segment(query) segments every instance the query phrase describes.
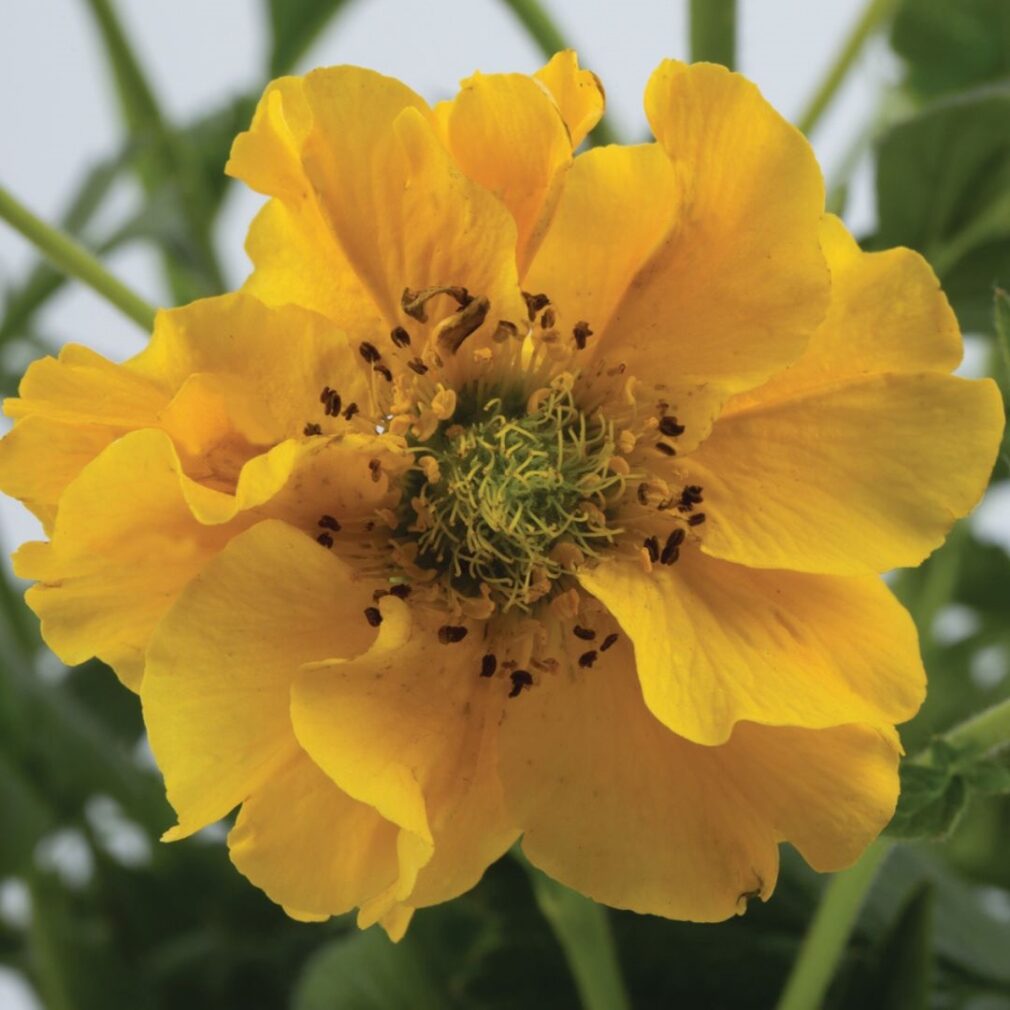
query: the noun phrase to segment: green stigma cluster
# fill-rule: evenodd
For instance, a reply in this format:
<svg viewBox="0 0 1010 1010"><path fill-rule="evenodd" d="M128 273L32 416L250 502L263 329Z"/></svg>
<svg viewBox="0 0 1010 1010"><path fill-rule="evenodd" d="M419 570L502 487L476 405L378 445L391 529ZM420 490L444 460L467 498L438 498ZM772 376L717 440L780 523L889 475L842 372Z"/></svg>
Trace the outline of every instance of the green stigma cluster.
<svg viewBox="0 0 1010 1010"><path fill-rule="evenodd" d="M622 531L607 524L608 513L623 494L627 478L610 467L615 451L613 425L600 415L588 417L575 405L568 384L558 383L542 395L534 411L506 410L500 398L490 399L474 410L472 424L452 424L423 447L423 454L433 456L440 475L434 483L423 478L409 506L419 566L439 570L462 595L478 595L486 585L495 603L503 610L528 608L566 571L566 560L574 556L594 557Z"/></svg>

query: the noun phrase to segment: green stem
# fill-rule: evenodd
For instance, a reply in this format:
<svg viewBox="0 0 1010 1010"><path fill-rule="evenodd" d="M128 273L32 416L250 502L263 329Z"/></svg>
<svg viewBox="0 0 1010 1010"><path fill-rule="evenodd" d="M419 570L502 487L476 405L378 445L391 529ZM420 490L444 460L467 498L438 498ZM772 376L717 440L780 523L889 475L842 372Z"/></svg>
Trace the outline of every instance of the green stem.
<svg viewBox="0 0 1010 1010"><path fill-rule="evenodd" d="M504 0L505 4L513 13L539 47L544 56L549 59L557 53L570 48L551 16L538 0ZM593 145L606 145L618 142L618 137L606 120L601 120L589 135Z"/></svg>
<svg viewBox="0 0 1010 1010"><path fill-rule="evenodd" d="M737 7L736 0L690 0L690 51L692 60L719 63L731 69L736 67L736 21Z"/></svg>
<svg viewBox="0 0 1010 1010"><path fill-rule="evenodd" d="M883 24L890 16L897 5L898 0L869 0L861 15L846 38L832 63L797 122L798 128L807 135L813 131L836 94L866 42ZM705 0L693 0L702 4Z"/></svg>
<svg viewBox="0 0 1010 1010"><path fill-rule="evenodd" d="M118 17L112 0L87 0L102 40L128 136L145 138L147 145L135 162L140 181L149 198L164 190L178 193L180 209L191 245L192 265L180 264L167 255L162 258L177 301L189 301L202 295L218 293L225 287L221 269L214 250L210 228L212 201L206 191L200 168L185 138L168 124Z"/></svg>
<svg viewBox="0 0 1010 1010"><path fill-rule="evenodd" d="M786 986L775 1010L817 1010L821 1005L861 908L878 869L890 850L892 843L878 838L852 867L834 875L828 884L801 947Z"/></svg>
<svg viewBox="0 0 1010 1010"><path fill-rule="evenodd" d="M966 748L981 754L1006 746L1010 743L1010 698L973 716L944 734L944 738L951 744L960 749Z"/></svg>
<svg viewBox="0 0 1010 1010"><path fill-rule="evenodd" d="M59 269L85 283L149 332L153 326L155 309L109 273L95 257L82 246L66 235L37 218L0 185L0 219L4 220L41 251Z"/></svg>
<svg viewBox="0 0 1010 1010"><path fill-rule="evenodd" d="M528 873L538 906L550 925L562 949L571 972L584 1010L630 1010L631 1005L623 981L606 909L580 894L558 883L530 864L517 850L517 857Z"/></svg>

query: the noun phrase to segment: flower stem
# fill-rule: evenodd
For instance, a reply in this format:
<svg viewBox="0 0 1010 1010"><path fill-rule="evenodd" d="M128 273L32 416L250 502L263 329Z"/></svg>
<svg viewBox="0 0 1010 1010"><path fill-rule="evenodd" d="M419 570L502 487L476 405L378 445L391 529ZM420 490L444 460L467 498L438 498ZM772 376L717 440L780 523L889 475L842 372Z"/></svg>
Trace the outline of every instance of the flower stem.
<svg viewBox="0 0 1010 1010"><path fill-rule="evenodd" d="M892 843L878 838L853 866L833 876L827 886L801 947L786 986L775 1010L815 1010L820 1007L864 901L878 869L890 850Z"/></svg>
<svg viewBox="0 0 1010 1010"><path fill-rule="evenodd" d="M861 907L874 879L876 872L894 843L881 837L870 846L856 864L833 877L828 884L801 947L776 1010L808 1010L819 1007L843 953ZM983 754L1010 745L1010 698L956 725L942 736L945 740L959 749Z"/></svg>
<svg viewBox="0 0 1010 1010"><path fill-rule="evenodd" d="M574 980L584 1010L630 1010L631 1005L623 981L606 909L591 900L555 881L530 864L517 849L516 856L528 873L537 904L550 926L563 951Z"/></svg>
<svg viewBox="0 0 1010 1010"><path fill-rule="evenodd" d="M798 128L808 136L815 128L837 92L868 39L880 28L896 7L898 0L869 0L858 20L853 26L823 78L797 122ZM705 0L693 0L698 4Z"/></svg>
<svg viewBox="0 0 1010 1010"><path fill-rule="evenodd" d="M731 69L735 68L736 54L736 21L737 7L736 0L690 0L690 51L692 60L719 63Z"/></svg>
<svg viewBox="0 0 1010 1010"><path fill-rule="evenodd" d="M155 309L109 273L91 253L67 235L40 220L0 185L0 219L4 220L41 251L59 269L85 283L149 332L153 326Z"/></svg>

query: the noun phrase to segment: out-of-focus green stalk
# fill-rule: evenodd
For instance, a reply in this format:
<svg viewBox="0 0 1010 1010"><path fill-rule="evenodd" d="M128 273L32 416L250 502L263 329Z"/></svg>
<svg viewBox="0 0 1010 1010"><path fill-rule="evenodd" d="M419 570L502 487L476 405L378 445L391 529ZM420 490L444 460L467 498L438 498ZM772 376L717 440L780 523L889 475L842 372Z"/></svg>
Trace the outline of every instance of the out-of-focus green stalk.
<svg viewBox="0 0 1010 1010"><path fill-rule="evenodd" d="M852 867L834 875L828 884L801 947L784 991L777 1005L777 1010L819 1010L856 920L876 873L893 844L878 838Z"/></svg>
<svg viewBox="0 0 1010 1010"><path fill-rule="evenodd" d="M153 328L155 309L109 273L89 251L65 234L42 221L29 211L0 185L0 218L6 221L45 255L58 268L84 282L148 332Z"/></svg>
<svg viewBox="0 0 1010 1010"><path fill-rule="evenodd" d="M198 261L195 265L199 276L194 278L192 270L183 270L169 255L164 257L165 267L177 301L188 301L200 296L217 293L224 289L223 275L211 242L211 202L206 195L198 167L183 144L166 122L154 93L132 48L111 0L87 0L103 42L128 135L145 137L149 143L149 153L137 159L138 175L146 193L150 196L163 186L177 188L188 234Z"/></svg>
<svg viewBox="0 0 1010 1010"><path fill-rule="evenodd" d="M547 11L538 0L504 0L505 5L510 9L539 47L546 58L550 58L556 53L569 48L559 29ZM606 120L601 120L589 135L593 144L598 145L617 143L618 138Z"/></svg>
<svg viewBox="0 0 1010 1010"><path fill-rule="evenodd" d="M798 120L797 127L808 136L816 127L866 43L892 14L899 0L870 0L852 28ZM694 0L695 3L703 4L705 0Z"/></svg>
<svg viewBox="0 0 1010 1010"><path fill-rule="evenodd" d="M514 853L528 874L537 904L549 924L562 949L571 972L584 1010L630 1010L631 1005L623 981L606 909L580 894L555 881L530 864L517 848Z"/></svg>
<svg viewBox="0 0 1010 1010"><path fill-rule="evenodd" d="M735 69L737 35L736 31L737 11L737 0L690 0L690 52L692 60L719 63L731 69Z"/></svg>
<svg viewBox="0 0 1010 1010"><path fill-rule="evenodd" d="M876 872L894 843L880 838L869 847L858 862L848 869L835 875L828 884L801 947L776 1010L817 1010L834 975L861 908L873 882ZM983 754L1010 746L1010 698L966 720L945 733L942 738L956 748Z"/></svg>

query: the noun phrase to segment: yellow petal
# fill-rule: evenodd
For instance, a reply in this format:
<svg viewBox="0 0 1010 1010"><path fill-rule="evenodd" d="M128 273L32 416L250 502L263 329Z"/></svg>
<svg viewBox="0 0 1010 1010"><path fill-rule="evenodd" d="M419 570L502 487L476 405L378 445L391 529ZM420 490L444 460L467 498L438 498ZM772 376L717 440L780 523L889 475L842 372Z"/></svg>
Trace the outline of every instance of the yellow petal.
<svg viewBox="0 0 1010 1010"><path fill-rule="evenodd" d="M164 775L169 798L180 819L171 837L182 837L221 817L272 778L298 752L288 713L290 686L299 666L304 662L361 652L375 635L362 614L371 603L373 584L355 581L351 569L303 533L276 520L261 522L231 541L189 584L159 626L149 648L142 692L145 720L154 754Z"/></svg>
<svg viewBox="0 0 1010 1010"><path fill-rule="evenodd" d="M0 442L0 490L24 503L42 522L47 532L51 530L60 497L68 484L118 435L113 428L91 424L73 424L38 416L28 416L21 419Z"/></svg>
<svg viewBox="0 0 1010 1010"><path fill-rule="evenodd" d="M795 363L758 388L733 399L727 406L727 412L794 396L840 380L882 372L952 371L962 359L962 345L957 321L931 267L921 255L909 249L899 248L864 254L838 218L827 214L821 224L821 242L831 274L831 299L827 315L814 334L805 352Z"/></svg>
<svg viewBox="0 0 1010 1010"><path fill-rule="evenodd" d="M595 332L590 349L625 363L632 374L657 377L680 388L703 385L723 396L755 386L799 356L826 309L830 281L817 238L824 197L821 176L808 143L766 103L752 83L713 64L687 66L667 60L655 72L646 91L646 109L660 148L670 161L665 169L655 165L655 154L592 152L577 158L550 231L530 272L530 283L555 297L565 312L585 319ZM556 280L575 264L582 294L555 295ZM597 281L596 261L613 251L619 261Z"/></svg>
<svg viewBox="0 0 1010 1010"><path fill-rule="evenodd" d="M297 918L315 920L348 912L387 889L398 877L396 845L398 828L381 818L374 809L350 799L301 751L278 770L245 800L228 840L231 857L237 868L277 903L297 912Z"/></svg>
<svg viewBox="0 0 1010 1010"><path fill-rule="evenodd" d="M644 698L653 714L674 732L699 744L725 743L738 721L820 728L856 722L889 725L911 718L923 700L926 685L913 622L883 583L877 578L844 578L750 569L711 559L689 547L673 567L657 567L649 574L630 562L609 562L581 575L582 584L608 607L632 640Z"/></svg>
<svg viewBox="0 0 1010 1010"><path fill-rule="evenodd" d="M934 372L922 374L879 374L845 380L784 399L772 399L721 418L699 450L683 462L685 477L703 487L707 514L702 549L711 555L754 566L840 574L860 574L917 564L941 543L954 520L970 511L983 491L995 459L1004 420L1000 392L991 380L970 381Z"/></svg>
<svg viewBox="0 0 1010 1010"><path fill-rule="evenodd" d="M236 529L209 528L196 523L183 493L181 467L167 435L155 430L142 430L125 435L88 464L64 492L49 543L27 543L15 557L15 567L20 576L40 581L25 597L41 621L44 640L63 661L72 666L97 655L114 668L128 688L138 690L143 668L143 654L152 631L180 591Z"/></svg>
<svg viewBox="0 0 1010 1010"><path fill-rule="evenodd" d="M633 672L632 657L617 645L612 668L575 671L545 680L509 703L502 728L502 770L507 797L524 825L523 849L531 860L555 878L605 904L678 919L717 921L743 911L750 896L767 898L774 888L778 869L777 842L793 838L815 863L838 865L850 860L887 823L897 794L896 750L883 736L857 726L817 731L740 725L725 747L703 747L678 738L652 717L642 702Z"/></svg>
<svg viewBox="0 0 1010 1010"><path fill-rule="evenodd" d="M48 356L31 364L20 383L19 397L5 399L4 408L6 415L17 418L35 415L74 424L94 424L125 430L152 424L167 403L170 393L158 383L111 362L83 346L70 344L62 348L58 360Z"/></svg>
<svg viewBox="0 0 1010 1010"><path fill-rule="evenodd" d="M292 692L291 716L299 742L336 784L354 798L371 805L418 840L419 863L425 863L409 903L414 906L445 900L473 886L490 862L502 855L517 835L506 819L496 769L496 731L504 694L500 685L479 677L482 646L475 630L460 643L440 644L436 625L415 619L406 603L388 596L381 601L382 622L376 643L368 652L346 661L317 664L300 671Z"/></svg>
<svg viewBox="0 0 1010 1010"><path fill-rule="evenodd" d="M337 388L346 404L355 401L364 412L371 408L370 386L359 353L340 329L321 316L292 305L270 309L250 295L232 294L202 300L158 314L151 344L126 367L179 390L196 375L211 374L228 408L228 422L252 440L276 441L301 435L307 422L318 422L330 429L319 398L324 385ZM254 414L250 405L260 406ZM200 430L199 420L191 425Z"/></svg>
<svg viewBox="0 0 1010 1010"><path fill-rule="evenodd" d="M527 75L515 74L476 74L463 82L448 117L448 145L454 157L465 173L500 199L513 215L518 233L516 255L521 278L542 239L558 199L565 174L572 161L572 144L562 116L547 90Z"/></svg>
<svg viewBox="0 0 1010 1010"><path fill-rule="evenodd" d="M577 55L570 49L555 54L546 65L534 74L534 78L546 87L555 101L570 134L572 148L577 148L603 115L605 103L605 92L599 78L589 70L579 68Z"/></svg>

